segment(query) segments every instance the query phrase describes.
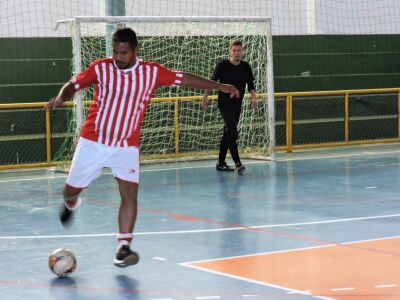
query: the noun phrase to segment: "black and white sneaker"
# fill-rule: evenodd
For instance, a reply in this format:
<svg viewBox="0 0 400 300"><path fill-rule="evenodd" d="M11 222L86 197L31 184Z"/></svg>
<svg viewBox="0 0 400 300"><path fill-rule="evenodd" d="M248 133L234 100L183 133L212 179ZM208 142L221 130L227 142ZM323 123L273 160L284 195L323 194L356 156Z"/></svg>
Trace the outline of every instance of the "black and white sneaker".
<svg viewBox="0 0 400 300"><path fill-rule="evenodd" d="M133 265L136 265L139 261L139 255L138 253L131 250L128 245L122 245L119 249L114 260L114 265L118 267L125 267Z"/></svg>
<svg viewBox="0 0 400 300"><path fill-rule="evenodd" d="M60 220L63 225L66 226L70 225L71 223L74 211L78 208L81 203L81 199L82 198L78 197L77 201L74 207L72 208L68 208L65 203L65 200L63 203L60 210L59 215Z"/></svg>
<svg viewBox="0 0 400 300"><path fill-rule="evenodd" d="M246 169L244 165L240 163L239 162L236 166L236 170L239 175L245 175L246 173Z"/></svg>
<svg viewBox="0 0 400 300"><path fill-rule="evenodd" d="M228 166L226 162L224 162L221 164L217 163L216 166L216 170L219 171L234 171L234 169L229 166Z"/></svg>

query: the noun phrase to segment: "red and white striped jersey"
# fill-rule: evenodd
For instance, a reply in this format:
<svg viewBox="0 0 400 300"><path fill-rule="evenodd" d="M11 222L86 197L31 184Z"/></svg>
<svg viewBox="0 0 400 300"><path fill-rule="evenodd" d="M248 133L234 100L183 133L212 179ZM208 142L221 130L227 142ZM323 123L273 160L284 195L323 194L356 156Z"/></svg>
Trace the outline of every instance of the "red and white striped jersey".
<svg viewBox="0 0 400 300"><path fill-rule="evenodd" d="M183 76L181 72L173 71L155 62L146 62L138 59L133 67L129 69L119 69L112 58L106 58L92 62L88 68L71 79L71 83L79 90L96 83L93 102L90 106L88 117L83 127L81 136L87 139L111 146L123 147L130 146L139 146L140 128L141 123L152 96L156 88L160 86L169 86L180 85Z"/></svg>

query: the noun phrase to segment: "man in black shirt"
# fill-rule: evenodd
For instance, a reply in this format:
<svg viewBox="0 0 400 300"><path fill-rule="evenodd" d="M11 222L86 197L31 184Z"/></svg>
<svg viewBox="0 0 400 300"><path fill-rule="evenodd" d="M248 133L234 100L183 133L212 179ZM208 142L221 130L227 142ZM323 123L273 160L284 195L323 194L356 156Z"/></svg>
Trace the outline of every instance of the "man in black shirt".
<svg viewBox="0 0 400 300"><path fill-rule="evenodd" d="M219 171L234 171L234 169L228 166L225 160L228 149L230 150L231 156L235 164L236 171L241 175L246 174L246 169L243 165L240 160L237 143L238 137L238 131L237 126L239 121L243 99L245 91L246 85L251 95L251 107L253 110L256 106L256 93L254 83L254 78L252 70L250 66L247 62L242 60L243 56L243 51L242 42L235 40L230 43L230 58L223 60L217 64L211 79L221 83L234 85L240 91L240 97L236 98L230 98L229 94L218 92L218 107L224 122L223 135L220 144L219 156L216 168ZM208 109L208 92L206 89L202 101L202 109Z"/></svg>

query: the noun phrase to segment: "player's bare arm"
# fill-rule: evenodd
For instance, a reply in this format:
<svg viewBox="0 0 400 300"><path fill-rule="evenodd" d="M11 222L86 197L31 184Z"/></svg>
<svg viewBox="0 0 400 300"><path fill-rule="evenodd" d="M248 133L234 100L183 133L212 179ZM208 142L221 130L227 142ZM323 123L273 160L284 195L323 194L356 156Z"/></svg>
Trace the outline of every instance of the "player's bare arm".
<svg viewBox="0 0 400 300"><path fill-rule="evenodd" d="M219 83L215 81L210 80L194 74L188 73L183 73L182 81L181 86L190 87L207 90L218 90L224 93L230 94L231 98L240 96L240 93L238 89L232 85Z"/></svg>
<svg viewBox="0 0 400 300"><path fill-rule="evenodd" d="M255 109L257 104L256 96L256 92L255 90L251 90L250 92L251 96L251 104L250 102L251 109Z"/></svg>
<svg viewBox="0 0 400 300"><path fill-rule="evenodd" d="M60 90L57 96L50 99L48 103L45 105L45 109L49 109L52 110L59 107L63 107L64 106L64 102L72 98L76 91L74 86L71 82L67 82Z"/></svg>
<svg viewBox="0 0 400 300"><path fill-rule="evenodd" d="M208 99L209 91L207 90L205 90L203 96L201 106L203 110L207 110L208 108Z"/></svg>

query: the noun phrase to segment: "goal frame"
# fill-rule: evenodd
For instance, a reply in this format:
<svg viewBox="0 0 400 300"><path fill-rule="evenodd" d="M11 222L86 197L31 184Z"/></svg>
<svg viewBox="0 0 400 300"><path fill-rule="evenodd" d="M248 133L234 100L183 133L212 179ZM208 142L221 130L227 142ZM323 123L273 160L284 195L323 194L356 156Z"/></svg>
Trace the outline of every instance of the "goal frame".
<svg viewBox="0 0 400 300"><path fill-rule="evenodd" d="M266 118L268 122L268 128L270 136L269 152L271 161L275 161L275 120L273 62L272 35L272 20L270 17L224 16L78 16L71 18L57 21L56 30L61 23L73 24L75 29L75 33L73 37L74 41L74 69L76 74L82 71L81 48L81 22L90 23L97 23L101 22L108 23L139 22L211 22L215 23L222 22L258 22L265 23L266 29L266 33L267 51L266 55L267 59L266 81L267 91L267 104L268 106ZM80 133L84 121L83 110L83 99L82 94L78 92L74 97L74 104L76 108L76 134Z"/></svg>

